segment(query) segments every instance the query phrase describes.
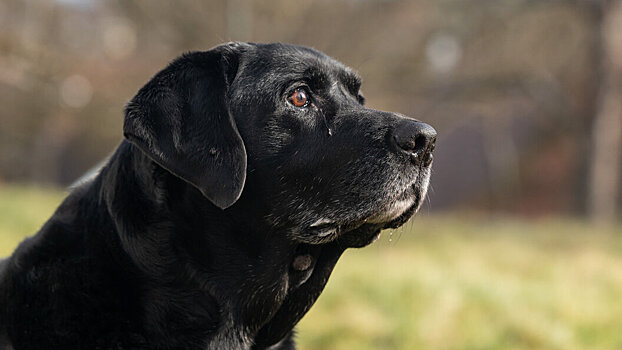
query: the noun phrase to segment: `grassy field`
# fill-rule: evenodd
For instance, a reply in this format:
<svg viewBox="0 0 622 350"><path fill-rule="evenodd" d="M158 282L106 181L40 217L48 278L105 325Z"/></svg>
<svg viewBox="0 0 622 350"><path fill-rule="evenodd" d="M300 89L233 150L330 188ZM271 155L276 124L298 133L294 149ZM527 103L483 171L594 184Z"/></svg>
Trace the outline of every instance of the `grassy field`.
<svg viewBox="0 0 622 350"><path fill-rule="evenodd" d="M596 228L579 221L556 219L533 221L520 221L507 218L491 220L423 214L399 230L384 233L380 240L367 248L348 251L339 263L326 289L315 306L300 324L298 337L301 350L430 349L474 350L479 349L564 349L622 349L622 227ZM9 254L23 237L36 231L63 197L62 192L25 187L0 186L0 256Z"/></svg>

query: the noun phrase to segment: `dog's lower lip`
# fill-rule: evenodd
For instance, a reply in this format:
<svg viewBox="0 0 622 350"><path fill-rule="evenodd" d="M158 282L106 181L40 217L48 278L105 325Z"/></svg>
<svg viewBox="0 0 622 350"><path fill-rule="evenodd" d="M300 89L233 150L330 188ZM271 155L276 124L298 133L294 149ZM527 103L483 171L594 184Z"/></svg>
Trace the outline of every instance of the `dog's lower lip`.
<svg viewBox="0 0 622 350"><path fill-rule="evenodd" d="M366 218L365 222L380 224L390 222L400 217L404 213L408 211L416 201L418 194L418 189L415 182L405 188L399 196L392 200L387 202L379 208L381 209Z"/></svg>
<svg viewBox="0 0 622 350"><path fill-rule="evenodd" d="M421 201L421 193L415 190L415 198L413 204L398 217L393 220L389 222L384 224L383 229L392 228L396 228L400 226L406 222L417 211Z"/></svg>

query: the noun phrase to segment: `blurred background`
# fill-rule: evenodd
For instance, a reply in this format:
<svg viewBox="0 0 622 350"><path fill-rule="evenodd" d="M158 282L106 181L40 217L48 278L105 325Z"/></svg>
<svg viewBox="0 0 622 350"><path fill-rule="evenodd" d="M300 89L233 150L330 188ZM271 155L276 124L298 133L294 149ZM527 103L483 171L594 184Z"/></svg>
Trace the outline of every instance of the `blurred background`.
<svg viewBox="0 0 622 350"><path fill-rule="evenodd" d="M383 239L369 248L349 252L340 263L319 302L299 326L301 349L622 349L622 209L622 0L352 0L262 1L226 0L192 1L0 0L0 255L8 255L25 235L34 234L66 193L66 187L108 156L122 139L123 106L149 78L182 52L207 49L225 41L285 42L315 47L361 72L364 81L362 89L370 107L399 112L431 123L439 132L429 199L419 215L404 228L383 234Z"/></svg>

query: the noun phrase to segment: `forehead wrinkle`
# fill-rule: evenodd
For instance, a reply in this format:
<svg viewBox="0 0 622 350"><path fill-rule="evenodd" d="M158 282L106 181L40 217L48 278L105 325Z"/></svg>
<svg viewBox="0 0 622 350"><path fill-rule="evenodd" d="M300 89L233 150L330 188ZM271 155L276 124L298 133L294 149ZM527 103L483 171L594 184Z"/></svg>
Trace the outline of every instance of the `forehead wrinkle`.
<svg viewBox="0 0 622 350"><path fill-rule="evenodd" d="M319 67L314 65L315 66L310 66L306 68L303 74L305 78L309 80L309 82L315 84L313 85L327 86L331 83L328 74L324 70Z"/></svg>
<svg viewBox="0 0 622 350"><path fill-rule="evenodd" d="M302 80L314 83L320 83L323 85L328 85L330 72L322 61L321 57L317 57L306 52L302 51L297 55L293 55L288 52L276 55L269 60L271 62L271 66L277 68L277 70L270 73L273 75L290 80Z"/></svg>
<svg viewBox="0 0 622 350"><path fill-rule="evenodd" d="M357 94L361 84L361 78L355 70L324 54L309 48L278 44L261 45L250 70L257 70L268 75L259 74L253 76L264 76L265 83L277 85L283 87L295 81L304 81L313 89L321 90L325 89L334 90L334 85L340 85L344 88L336 88L339 90L353 95ZM276 46L280 50L273 50Z"/></svg>
<svg viewBox="0 0 622 350"><path fill-rule="evenodd" d="M308 65L303 74L306 79L313 85L331 90L341 90L340 86L345 88L348 93L356 95L357 94L361 84L361 79L357 73L348 67L343 65L337 61L331 60L332 66L328 66L326 62L318 59L313 62L307 62Z"/></svg>

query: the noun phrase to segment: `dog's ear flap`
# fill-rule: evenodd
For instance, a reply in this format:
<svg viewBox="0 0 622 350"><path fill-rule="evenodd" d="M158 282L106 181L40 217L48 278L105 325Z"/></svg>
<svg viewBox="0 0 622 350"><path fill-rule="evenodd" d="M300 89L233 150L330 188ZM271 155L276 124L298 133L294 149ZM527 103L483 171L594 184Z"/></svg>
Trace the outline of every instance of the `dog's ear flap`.
<svg viewBox="0 0 622 350"><path fill-rule="evenodd" d="M242 192L246 177L247 157L245 147L232 115L229 114L227 91L237 72L240 54L246 48L245 44L232 43L220 46L205 52L197 52L189 53L177 59L150 80L127 105L125 111L124 136L157 163L172 173L198 188L212 203L223 210L237 201Z"/></svg>

